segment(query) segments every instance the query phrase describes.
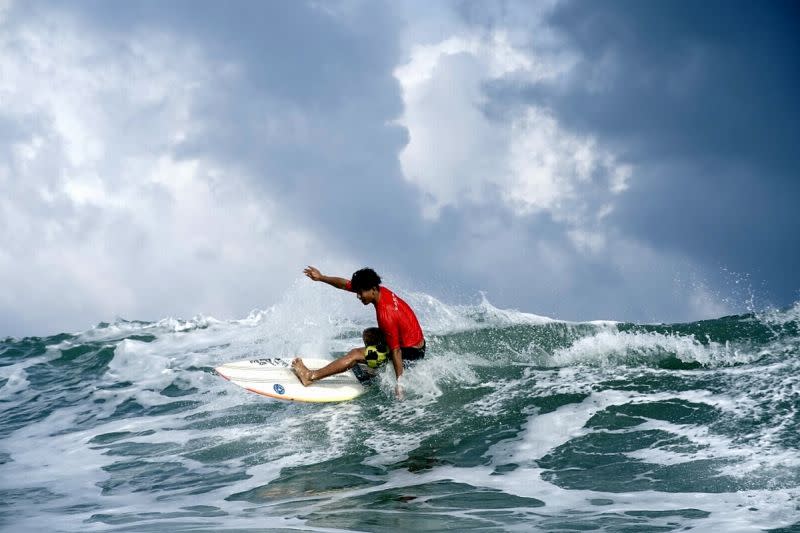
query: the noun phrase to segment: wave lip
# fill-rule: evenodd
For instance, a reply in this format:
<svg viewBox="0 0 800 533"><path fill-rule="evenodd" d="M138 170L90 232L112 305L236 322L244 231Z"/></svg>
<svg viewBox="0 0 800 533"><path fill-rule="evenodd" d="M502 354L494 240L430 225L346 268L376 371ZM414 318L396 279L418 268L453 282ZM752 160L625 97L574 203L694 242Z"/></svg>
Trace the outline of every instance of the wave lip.
<svg viewBox="0 0 800 533"><path fill-rule="evenodd" d="M632 332L604 330L577 340L569 347L559 349L554 352L550 361L552 366L563 366L580 363L608 364L630 362L639 360L652 361L673 357L685 363L698 363L705 366L725 366L750 363L759 359L763 355L750 350L746 350L727 341L723 343L710 341L705 344L701 343L692 335L667 334L656 332Z"/></svg>

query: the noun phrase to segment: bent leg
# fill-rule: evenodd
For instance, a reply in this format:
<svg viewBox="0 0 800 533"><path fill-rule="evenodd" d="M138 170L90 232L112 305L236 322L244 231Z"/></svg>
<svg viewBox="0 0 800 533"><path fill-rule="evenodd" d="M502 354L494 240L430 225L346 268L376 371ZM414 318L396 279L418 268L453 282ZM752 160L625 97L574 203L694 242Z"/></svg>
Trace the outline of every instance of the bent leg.
<svg viewBox="0 0 800 533"><path fill-rule="evenodd" d="M334 361L322 368L317 370L311 370L307 368L300 358L296 358L292 363L292 367L303 385L307 386L314 382L329 376L344 372L350 369L359 362L365 362L364 354L365 348L355 348L342 357Z"/></svg>

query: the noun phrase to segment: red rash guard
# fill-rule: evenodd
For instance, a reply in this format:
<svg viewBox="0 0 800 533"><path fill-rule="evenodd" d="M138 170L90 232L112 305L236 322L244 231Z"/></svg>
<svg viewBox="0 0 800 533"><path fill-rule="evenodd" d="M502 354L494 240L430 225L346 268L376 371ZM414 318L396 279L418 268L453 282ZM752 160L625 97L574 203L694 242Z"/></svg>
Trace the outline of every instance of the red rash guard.
<svg viewBox="0 0 800 533"><path fill-rule="evenodd" d="M418 346L424 339L423 332L413 311L407 303L387 288L380 286L380 300L375 304L378 327L384 332L389 350ZM352 291L351 284L348 280L346 290Z"/></svg>

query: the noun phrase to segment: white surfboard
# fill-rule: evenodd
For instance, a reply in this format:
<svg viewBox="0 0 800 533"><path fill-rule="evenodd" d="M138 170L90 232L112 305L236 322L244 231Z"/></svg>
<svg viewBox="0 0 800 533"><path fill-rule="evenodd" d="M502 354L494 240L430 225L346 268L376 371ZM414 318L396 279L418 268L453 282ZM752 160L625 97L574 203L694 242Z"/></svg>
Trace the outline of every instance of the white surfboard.
<svg viewBox="0 0 800 533"><path fill-rule="evenodd" d="M219 375L246 390L276 399L307 402L339 402L353 399L363 394L366 390L351 371L324 378L307 387L303 386L291 368L291 358L263 358L226 363L214 369ZM315 370L321 368L332 361L313 358L303 358L303 361L309 369Z"/></svg>

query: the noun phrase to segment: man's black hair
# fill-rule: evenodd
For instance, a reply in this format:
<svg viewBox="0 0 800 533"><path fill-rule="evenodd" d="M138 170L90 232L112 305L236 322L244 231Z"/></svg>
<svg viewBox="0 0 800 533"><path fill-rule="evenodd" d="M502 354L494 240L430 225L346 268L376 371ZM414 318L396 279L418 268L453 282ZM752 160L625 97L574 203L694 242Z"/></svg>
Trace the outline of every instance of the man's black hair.
<svg viewBox="0 0 800 533"><path fill-rule="evenodd" d="M351 287L354 292L358 292L371 289L379 286L381 282L381 279L373 269L369 268L363 268L354 273L351 278Z"/></svg>

